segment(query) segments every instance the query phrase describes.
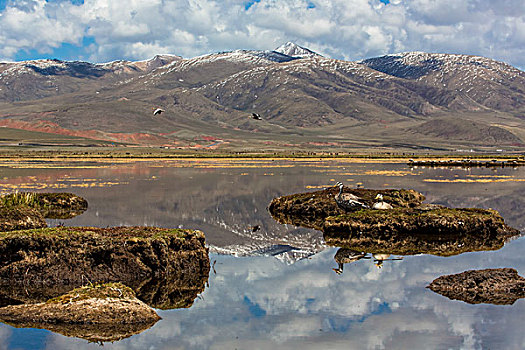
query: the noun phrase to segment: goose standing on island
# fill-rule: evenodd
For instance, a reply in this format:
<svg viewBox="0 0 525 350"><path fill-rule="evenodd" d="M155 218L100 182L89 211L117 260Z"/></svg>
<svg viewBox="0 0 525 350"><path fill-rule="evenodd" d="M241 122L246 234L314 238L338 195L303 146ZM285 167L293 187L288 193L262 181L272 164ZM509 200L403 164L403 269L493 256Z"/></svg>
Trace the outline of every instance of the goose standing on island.
<svg viewBox="0 0 525 350"><path fill-rule="evenodd" d="M365 209L370 207L365 204L359 201L360 198L350 193L343 193L343 186L342 182L337 182L334 187L339 187L339 193L335 196L335 200L338 207L346 211L351 210Z"/></svg>

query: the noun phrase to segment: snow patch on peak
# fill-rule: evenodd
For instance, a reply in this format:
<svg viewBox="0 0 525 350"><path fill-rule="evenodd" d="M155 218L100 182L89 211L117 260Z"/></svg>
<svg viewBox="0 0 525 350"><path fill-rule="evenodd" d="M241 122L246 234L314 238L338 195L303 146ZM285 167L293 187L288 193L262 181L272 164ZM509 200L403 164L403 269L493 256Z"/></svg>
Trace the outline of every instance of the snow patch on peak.
<svg viewBox="0 0 525 350"><path fill-rule="evenodd" d="M286 44L282 45L274 50L276 52L289 56L296 58L303 58L307 57L322 56L312 51L307 48L302 47L296 44L291 42L287 42Z"/></svg>

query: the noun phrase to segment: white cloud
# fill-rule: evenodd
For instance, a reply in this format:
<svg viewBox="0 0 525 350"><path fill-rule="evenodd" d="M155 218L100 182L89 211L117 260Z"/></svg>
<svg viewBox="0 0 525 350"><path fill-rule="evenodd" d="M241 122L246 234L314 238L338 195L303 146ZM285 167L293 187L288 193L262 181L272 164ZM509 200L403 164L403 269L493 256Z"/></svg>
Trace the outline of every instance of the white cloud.
<svg viewBox="0 0 525 350"><path fill-rule="evenodd" d="M367 259L346 266L343 275L337 275L329 268L334 266L333 249L287 267L272 258L237 259L215 255L217 275L210 275L210 286L190 309L160 312L163 319L151 329L124 341L106 345L109 349L177 348L192 349L221 348L336 349L401 349L420 348L422 343L428 348L462 348L466 349L487 348L522 348L525 341L521 320L525 306L525 300L518 301L514 306L470 305L463 302L449 300L424 288L429 281L442 274L501 264L510 264L522 270L524 266L520 253L524 245L518 242L499 252L465 254L449 258L425 256L406 257L403 261L388 262L380 271ZM77 340L52 334L47 343L49 349L89 348ZM250 311L245 297L254 309L260 309L261 313ZM389 305L391 309L381 311L381 305Z"/></svg>
<svg viewBox="0 0 525 350"><path fill-rule="evenodd" d="M47 2L43 0L9 2L0 19L0 57L12 57L20 50L36 50L42 52L51 52L62 43L79 44L84 36L93 36L96 42L96 50L90 59L101 61L121 58L142 59L152 56L160 49L187 57L237 48L272 49L287 41L294 41L337 58L358 59L393 52L418 50L482 55L507 61L517 66L525 67L525 43L524 2L519 0L492 1L486 0L444 1L424 0L397 0L385 5L377 0L316 0L314 8L309 8L306 0L261 0L245 10L245 2L240 0L212 1L194 0L118 1L102 0L85 0L84 4L72 5L67 1Z"/></svg>

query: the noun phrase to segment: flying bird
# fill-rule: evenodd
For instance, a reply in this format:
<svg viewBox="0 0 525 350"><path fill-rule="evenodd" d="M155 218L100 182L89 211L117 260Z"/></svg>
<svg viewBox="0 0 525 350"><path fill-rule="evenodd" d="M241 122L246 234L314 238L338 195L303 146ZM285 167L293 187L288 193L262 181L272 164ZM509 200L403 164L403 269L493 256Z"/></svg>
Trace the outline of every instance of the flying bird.
<svg viewBox="0 0 525 350"><path fill-rule="evenodd" d="M261 116L257 113L252 113L252 119L258 120L262 120Z"/></svg>
<svg viewBox="0 0 525 350"><path fill-rule="evenodd" d="M154 117L155 115L159 115L164 112L164 110L159 108L157 108L153 113Z"/></svg>

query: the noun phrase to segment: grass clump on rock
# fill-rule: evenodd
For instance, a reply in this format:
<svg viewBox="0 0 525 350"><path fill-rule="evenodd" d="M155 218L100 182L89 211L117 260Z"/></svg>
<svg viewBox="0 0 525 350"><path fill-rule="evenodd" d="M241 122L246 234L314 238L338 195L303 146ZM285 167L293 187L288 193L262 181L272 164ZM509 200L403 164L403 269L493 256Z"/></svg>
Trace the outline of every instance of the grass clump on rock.
<svg viewBox="0 0 525 350"><path fill-rule="evenodd" d="M29 207L13 207L0 205L0 231L8 231L47 227L47 224L43 216L39 210Z"/></svg>
<svg viewBox="0 0 525 350"><path fill-rule="evenodd" d="M26 192L19 192L5 195L0 197L0 207L15 208L27 207L37 209L45 218L52 219L69 219L82 213L87 209L88 205L87 201L83 198L71 193L48 193Z"/></svg>
<svg viewBox="0 0 525 350"><path fill-rule="evenodd" d="M53 219L68 219L83 213L88 207L87 201L83 198L70 193L46 193L24 192L14 193L0 196L0 231L9 231L48 227L44 218Z"/></svg>

